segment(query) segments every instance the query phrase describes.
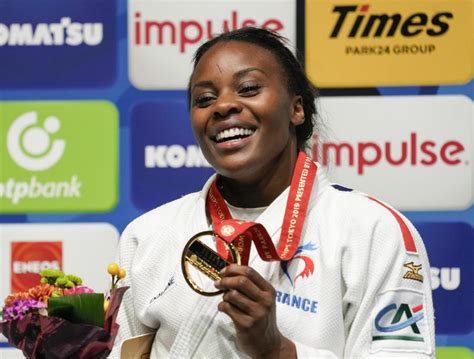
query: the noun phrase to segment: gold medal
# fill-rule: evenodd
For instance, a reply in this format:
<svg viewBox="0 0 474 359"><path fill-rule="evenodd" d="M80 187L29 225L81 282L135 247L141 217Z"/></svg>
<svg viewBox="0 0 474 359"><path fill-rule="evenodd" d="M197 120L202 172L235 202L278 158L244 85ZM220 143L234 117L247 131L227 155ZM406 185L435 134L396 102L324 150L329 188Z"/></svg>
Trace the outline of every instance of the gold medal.
<svg viewBox="0 0 474 359"><path fill-rule="evenodd" d="M219 272L226 266L232 263L240 264L240 256L238 250L231 244L225 241L211 231L205 231L194 235L187 243L183 251L181 262L183 274L186 281L191 288L198 293L205 296L215 296L224 292L221 290L210 290L215 288L213 283L221 278ZM232 261L228 261L223 258L215 251L210 247L215 247L215 241L221 241L229 251L232 257Z"/></svg>

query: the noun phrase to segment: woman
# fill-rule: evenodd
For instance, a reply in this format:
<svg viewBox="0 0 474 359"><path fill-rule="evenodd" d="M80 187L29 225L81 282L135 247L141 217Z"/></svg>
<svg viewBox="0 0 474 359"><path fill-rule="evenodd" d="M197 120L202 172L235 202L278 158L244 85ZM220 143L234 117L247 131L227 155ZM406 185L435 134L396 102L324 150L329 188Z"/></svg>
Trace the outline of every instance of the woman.
<svg viewBox="0 0 474 359"><path fill-rule="evenodd" d="M189 85L191 121L194 134L206 158L218 174L209 180L200 193L194 193L160 207L140 217L127 227L120 242L119 261L130 272L127 283L131 288L119 315L120 330L113 356L122 340L159 328L152 349L152 356L191 357L377 357L431 357L434 349L434 333L428 261L421 239L412 225L394 210L377 200L338 185L330 185L322 170L301 152L312 134L315 115L315 92L299 64L278 35L262 29L246 28L221 35L201 46L197 52ZM211 200L215 194L228 217L262 223L278 250L273 261L262 261L254 246L245 265L232 264L224 269L214 287L225 291L223 295L211 298L197 295L186 284L180 269L181 252L187 240L200 231L222 229Z"/></svg>

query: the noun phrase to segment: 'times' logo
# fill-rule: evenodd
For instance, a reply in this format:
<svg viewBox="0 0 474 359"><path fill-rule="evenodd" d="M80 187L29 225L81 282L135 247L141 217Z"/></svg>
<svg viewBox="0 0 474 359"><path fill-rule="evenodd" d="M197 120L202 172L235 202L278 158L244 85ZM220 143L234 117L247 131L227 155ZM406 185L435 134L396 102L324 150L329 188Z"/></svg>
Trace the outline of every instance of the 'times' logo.
<svg viewBox="0 0 474 359"><path fill-rule="evenodd" d="M424 33L431 37L435 37L445 34L449 29L448 19L452 19L454 15L450 12L440 12L435 14L430 18L426 13L420 12L414 13L407 16L403 16L399 13L388 14L386 13L369 13L369 4L364 5L334 6L333 10L338 16L337 20L332 30L330 37L337 38L342 30L344 34L351 38L359 37L363 38L372 37L393 37L399 33L402 37L412 37Z"/></svg>
<svg viewBox="0 0 474 359"><path fill-rule="evenodd" d="M27 170L34 171L42 171L50 168L58 162L64 153L65 145L65 141L62 139L51 140L50 136L58 131L61 125L59 119L53 116L47 117L41 127L37 125L37 112L27 112L18 117L9 128L7 136L7 148L10 155L14 162L21 167Z"/></svg>

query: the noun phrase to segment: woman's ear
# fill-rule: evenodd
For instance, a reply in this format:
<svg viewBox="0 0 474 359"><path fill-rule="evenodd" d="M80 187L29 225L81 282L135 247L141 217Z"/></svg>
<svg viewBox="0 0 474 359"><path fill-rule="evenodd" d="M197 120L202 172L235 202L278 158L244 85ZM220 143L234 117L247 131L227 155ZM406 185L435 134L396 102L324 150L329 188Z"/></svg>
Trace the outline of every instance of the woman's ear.
<svg viewBox="0 0 474 359"><path fill-rule="evenodd" d="M303 104L303 100L301 96L297 95L298 96L294 96L292 104L291 113L291 123L295 126L302 125L300 124L304 123L305 117Z"/></svg>

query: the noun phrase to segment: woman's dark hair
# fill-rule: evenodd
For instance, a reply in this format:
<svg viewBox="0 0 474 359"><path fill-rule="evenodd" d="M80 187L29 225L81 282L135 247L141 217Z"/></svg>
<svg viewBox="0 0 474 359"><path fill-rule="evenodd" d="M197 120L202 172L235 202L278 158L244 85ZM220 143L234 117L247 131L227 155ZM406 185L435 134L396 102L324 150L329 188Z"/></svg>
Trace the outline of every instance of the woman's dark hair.
<svg viewBox="0 0 474 359"><path fill-rule="evenodd" d="M296 135L299 148L303 149L306 145L306 141L311 138L317 117L315 102L317 95L317 90L311 83L307 77L301 64L287 47L288 40L277 33L266 29L251 27L245 27L240 29L223 33L203 44L199 47L195 53L193 61L193 72L203 55L211 48L215 45L221 42L239 41L253 44L266 49L272 53L281 65L287 78L287 83L289 92L302 97L303 106L305 115L305 121L300 125L296 126ZM190 99L190 89L192 74L188 86L188 99Z"/></svg>

